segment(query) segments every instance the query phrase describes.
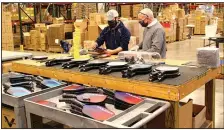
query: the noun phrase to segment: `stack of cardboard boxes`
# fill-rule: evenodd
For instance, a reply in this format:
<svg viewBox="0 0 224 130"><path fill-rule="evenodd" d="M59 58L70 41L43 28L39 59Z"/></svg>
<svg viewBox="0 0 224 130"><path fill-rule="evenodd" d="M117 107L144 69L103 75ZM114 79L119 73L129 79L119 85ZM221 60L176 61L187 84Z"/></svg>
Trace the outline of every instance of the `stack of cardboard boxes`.
<svg viewBox="0 0 224 130"><path fill-rule="evenodd" d="M184 27L183 34L183 40L186 40L187 38L188 33L189 35L189 29L187 28L187 24L188 20L186 16L185 15L184 21L184 25L183 29Z"/></svg>
<svg viewBox="0 0 224 130"><path fill-rule="evenodd" d="M53 25L48 25L47 28L47 39L48 47L47 45L48 51L53 52L61 52L62 50L62 48L60 46L60 40L64 40L65 38L64 28L64 24L51 24Z"/></svg>
<svg viewBox="0 0 224 130"><path fill-rule="evenodd" d="M11 17L11 13L9 12L2 12L2 50L5 50L14 51L13 36L12 30Z"/></svg>
<svg viewBox="0 0 224 130"><path fill-rule="evenodd" d="M185 19L183 18L178 18L177 21L177 28L176 37L177 35L176 40L180 40L178 41L183 40L184 24Z"/></svg>
<svg viewBox="0 0 224 130"><path fill-rule="evenodd" d="M63 24L64 22L64 17L61 17L57 18L53 18L53 24Z"/></svg>
<svg viewBox="0 0 224 130"><path fill-rule="evenodd" d="M131 7L133 6L129 5L121 5L121 16L127 18L131 17Z"/></svg>
<svg viewBox="0 0 224 130"><path fill-rule="evenodd" d="M30 32L24 32L23 34L23 38L24 42L23 40L24 44L24 47L25 49L30 48L31 41Z"/></svg>
<svg viewBox="0 0 224 130"><path fill-rule="evenodd" d="M34 50L36 51L37 50L39 46L38 47L40 36L40 32L36 30L30 30L30 36L31 40L30 44L31 42L30 47L29 45L27 49Z"/></svg>
<svg viewBox="0 0 224 130"><path fill-rule="evenodd" d="M95 13L97 12L96 3L75 3L77 4L73 4L72 8L72 12L76 12L74 13L72 13L72 18L75 17L78 19L82 19L89 16L90 13Z"/></svg>
<svg viewBox="0 0 224 130"><path fill-rule="evenodd" d="M143 35L144 28L140 25L138 20L125 20L127 21L123 21L123 22L125 26L129 31L131 34L131 36L135 36L136 38L136 44L139 44L141 41L142 43Z"/></svg>
<svg viewBox="0 0 224 130"><path fill-rule="evenodd" d="M100 27L99 26L99 25L107 23L106 19L105 18L105 14L93 13L92 12L89 16L89 20L88 31L88 40L92 40L95 41L100 34L101 30L102 31Z"/></svg>
<svg viewBox="0 0 224 130"><path fill-rule="evenodd" d="M133 18L137 18L138 16L138 14L143 8L144 7L143 4L136 4L134 5L133 6L133 12L132 16Z"/></svg>
<svg viewBox="0 0 224 130"><path fill-rule="evenodd" d="M38 36L39 34L38 38L40 38L36 41L38 41L37 46L37 50L44 51L47 49L47 45L46 38L47 29L45 24L35 24L35 30L39 31L38 32Z"/></svg>
<svg viewBox="0 0 224 130"><path fill-rule="evenodd" d="M190 21L188 17L188 24L193 24L194 20L195 22L194 26L195 24L194 33L195 34L205 34L205 26L209 24L208 23L209 20L207 16L205 16L201 10L196 10L194 14L191 15L191 19Z"/></svg>

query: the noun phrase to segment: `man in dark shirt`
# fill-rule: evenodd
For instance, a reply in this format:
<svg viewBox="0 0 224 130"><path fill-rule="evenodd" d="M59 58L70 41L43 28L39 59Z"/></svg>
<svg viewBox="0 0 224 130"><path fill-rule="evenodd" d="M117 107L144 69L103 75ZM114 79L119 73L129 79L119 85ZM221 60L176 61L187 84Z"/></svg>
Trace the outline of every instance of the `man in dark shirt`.
<svg viewBox="0 0 224 130"><path fill-rule="evenodd" d="M95 43L92 48L94 49L97 47L99 47L104 44L104 42L106 43L107 53L112 54L116 54L122 51L126 51L128 50L128 46L130 39L131 34L130 33L129 31L119 19L118 16L118 12L115 10L111 10L107 12L107 14L108 26L102 30L102 31L100 35L97 39Z"/></svg>

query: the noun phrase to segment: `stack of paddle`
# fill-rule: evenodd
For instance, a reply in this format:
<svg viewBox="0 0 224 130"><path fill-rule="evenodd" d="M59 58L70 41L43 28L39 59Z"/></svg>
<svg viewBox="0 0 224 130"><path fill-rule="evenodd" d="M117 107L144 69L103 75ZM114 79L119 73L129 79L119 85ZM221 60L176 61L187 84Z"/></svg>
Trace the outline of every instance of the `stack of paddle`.
<svg viewBox="0 0 224 130"><path fill-rule="evenodd" d="M13 74L11 73L9 78L9 82L3 83L3 86L4 92L13 96L19 97L24 96L30 94L34 91L34 85L32 81L34 77L31 75L17 74Z"/></svg>
<svg viewBox="0 0 224 130"><path fill-rule="evenodd" d="M39 76L36 77L32 75L18 74L20 73L14 74L15 73L10 73L9 80L8 82L3 83L4 92L11 95L18 97L27 95L32 93L33 91L34 93L34 86L38 87L42 89L57 87L62 85L63 84L55 80L51 79L45 79Z"/></svg>
<svg viewBox="0 0 224 130"><path fill-rule="evenodd" d="M115 115L112 111L108 110L105 106L106 103L111 104L115 106L115 108L119 109L124 110L142 101L143 100L142 98L128 93L122 92L114 92L110 90L102 89L103 88L84 87L80 85L74 84L73 84L66 87L61 91L63 91L62 98L58 100L60 101L58 102L64 102L70 105L71 107L70 111L76 114L81 115L95 119L101 121L107 120Z"/></svg>
<svg viewBox="0 0 224 130"><path fill-rule="evenodd" d="M105 108L105 103L107 96L102 94L99 94L97 89L95 88L90 88L84 87L80 85L74 84L71 85L63 89L63 94L61 99L59 99L59 102L64 102L70 104L71 108L70 111L75 114L81 115L95 119L99 121L103 121L108 119L115 115L114 112L111 111Z"/></svg>

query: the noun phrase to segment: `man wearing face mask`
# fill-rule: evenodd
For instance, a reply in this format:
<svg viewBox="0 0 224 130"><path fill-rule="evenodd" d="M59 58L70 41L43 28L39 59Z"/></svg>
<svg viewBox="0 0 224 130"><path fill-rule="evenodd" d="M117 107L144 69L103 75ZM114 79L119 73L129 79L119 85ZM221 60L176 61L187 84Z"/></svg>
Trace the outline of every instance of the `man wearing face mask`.
<svg viewBox="0 0 224 130"><path fill-rule="evenodd" d="M138 15L139 23L143 26L141 27L145 27L143 34L143 41L138 45L132 48L131 50L136 50L141 49L142 51L153 52L158 52L161 56L161 58L166 58L166 49L167 51L166 45L166 41L165 32L162 25L154 18L153 13L150 9L146 8L142 10L141 10L139 14Z"/></svg>
<svg viewBox="0 0 224 130"><path fill-rule="evenodd" d="M126 51L128 50L128 46L131 34L130 33L126 27L124 25L118 18L118 12L115 10L109 10L107 13L108 26L103 29L100 35L97 39L95 43L92 48L94 49L97 47L99 47L104 44L104 42L106 43L107 53L112 54L116 54L120 52L121 51Z"/></svg>

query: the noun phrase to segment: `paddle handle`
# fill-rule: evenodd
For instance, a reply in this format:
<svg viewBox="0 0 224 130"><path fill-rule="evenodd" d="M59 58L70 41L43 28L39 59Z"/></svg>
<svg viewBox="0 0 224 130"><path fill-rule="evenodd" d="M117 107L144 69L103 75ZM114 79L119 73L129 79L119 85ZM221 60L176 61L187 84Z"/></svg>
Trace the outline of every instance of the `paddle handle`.
<svg viewBox="0 0 224 130"><path fill-rule="evenodd" d="M109 97L114 97L115 93L114 95L114 91L107 89L101 88L103 89L103 93L106 95L111 96Z"/></svg>
<svg viewBox="0 0 224 130"><path fill-rule="evenodd" d="M74 94L67 94L66 93L62 94L62 97L65 98L74 98L78 97Z"/></svg>
<svg viewBox="0 0 224 130"><path fill-rule="evenodd" d="M28 85L32 85L32 82L28 81L29 82L23 82L15 83L11 84L12 87L19 86Z"/></svg>
<svg viewBox="0 0 224 130"><path fill-rule="evenodd" d="M84 104L73 98L63 98L59 99L59 102L63 102L76 105L80 107L81 107L81 110L83 108L85 104Z"/></svg>

